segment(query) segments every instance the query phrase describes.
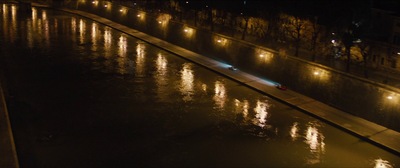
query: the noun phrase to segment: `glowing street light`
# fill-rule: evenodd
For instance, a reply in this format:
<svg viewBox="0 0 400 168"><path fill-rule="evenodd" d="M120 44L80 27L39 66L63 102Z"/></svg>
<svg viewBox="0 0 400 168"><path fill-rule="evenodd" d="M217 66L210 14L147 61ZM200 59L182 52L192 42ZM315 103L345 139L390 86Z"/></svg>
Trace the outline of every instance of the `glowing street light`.
<svg viewBox="0 0 400 168"><path fill-rule="evenodd" d="M187 38L191 38L193 35L195 31L194 29L189 27L185 27L183 30L184 36Z"/></svg>
<svg viewBox="0 0 400 168"><path fill-rule="evenodd" d="M145 20L145 16L146 16L144 12L140 12L136 15L138 19L138 20L143 21Z"/></svg>
<svg viewBox="0 0 400 168"><path fill-rule="evenodd" d="M127 9L126 8L122 8L119 10L123 16L124 15L127 13Z"/></svg>

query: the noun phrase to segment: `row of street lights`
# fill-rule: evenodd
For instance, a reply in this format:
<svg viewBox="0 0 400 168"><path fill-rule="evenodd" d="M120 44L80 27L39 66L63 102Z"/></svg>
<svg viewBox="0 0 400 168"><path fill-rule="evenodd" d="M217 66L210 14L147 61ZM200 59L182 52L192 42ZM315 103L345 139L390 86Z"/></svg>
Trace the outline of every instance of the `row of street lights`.
<svg viewBox="0 0 400 168"><path fill-rule="evenodd" d="M264 51L256 51L256 55L259 57L259 61L264 62L268 62L273 58L274 54L270 52ZM172 17L170 15L166 14L161 14L156 20L161 27L161 28L165 28ZM230 42L228 39L218 35L215 35L214 40L215 44L222 47L228 47ZM322 70L316 70L312 72L313 77L318 77L317 79L325 81L329 80L329 73L326 72ZM196 31L194 29L187 26L184 26L183 31L185 37L189 39L193 37ZM391 93L386 96L385 96L387 100L392 100L390 101L396 100L397 94ZM144 12L140 12L135 16L138 18L143 21L145 18L145 14ZM129 9L125 7L121 7L119 10L122 14L126 14ZM110 2L104 2L107 4L104 4L104 8L111 9L111 5ZM99 2L100 1L95 0L91 2L93 5L98 6ZM332 41L333 46L337 46L338 44L336 40L332 40L331 43ZM85 0L82 0L83 3L85 3ZM187 0L186 3L190 3ZM400 55L400 52L396 54Z"/></svg>

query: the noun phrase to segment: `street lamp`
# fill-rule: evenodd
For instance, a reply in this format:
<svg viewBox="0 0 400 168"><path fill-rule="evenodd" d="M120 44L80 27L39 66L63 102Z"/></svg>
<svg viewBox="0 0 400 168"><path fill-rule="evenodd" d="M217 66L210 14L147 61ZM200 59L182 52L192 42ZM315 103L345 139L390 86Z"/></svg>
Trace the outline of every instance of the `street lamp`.
<svg viewBox="0 0 400 168"><path fill-rule="evenodd" d="M98 4L98 1L96 0L91 2L93 3L92 4L95 6L99 5Z"/></svg>
<svg viewBox="0 0 400 168"><path fill-rule="evenodd" d="M192 37L194 33L194 29L189 27L185 27L183 31L184 32L184 36L187 38L191 38Z"/></svg>

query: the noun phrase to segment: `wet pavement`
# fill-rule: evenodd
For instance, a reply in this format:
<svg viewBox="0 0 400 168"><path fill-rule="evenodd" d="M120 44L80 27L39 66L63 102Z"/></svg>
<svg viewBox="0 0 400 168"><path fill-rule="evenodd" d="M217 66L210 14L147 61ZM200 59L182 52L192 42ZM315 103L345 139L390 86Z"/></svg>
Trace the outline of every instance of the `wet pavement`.
<svg viewBox="0 0 400 168"><path fill-rule="evenodd" d="M30 30L36 30L37 35L29 33L7 34L4 40L10 42L8 50L0 50L5 65L9 96L8 103L22 167L128 167L132 165L150 167L290 167L357 167L392 166L400 164L398 153L392 153L370 144L370 140L349 134L306 114L308 111L313 116L335 124L347 126L346 130L356 132L360 135L378 138L396 138L398 134L385 137L390 131L356 118L349 117L344 113L289 90L284 91L275 88L274 82L244 73L239 70L233 71L228 69L229 65L212 60L104 19L77 11L69 11L79 13L139 38L139 40L105 26L81 18L60 13L37 9L42 15L38 18L31 21L15 23ZM365 125L376 130L362 129ZM177 55L193 61L181 60ZM168 51L153 47L155 45ZM28 46L16 49L24 44Z"/></svg>

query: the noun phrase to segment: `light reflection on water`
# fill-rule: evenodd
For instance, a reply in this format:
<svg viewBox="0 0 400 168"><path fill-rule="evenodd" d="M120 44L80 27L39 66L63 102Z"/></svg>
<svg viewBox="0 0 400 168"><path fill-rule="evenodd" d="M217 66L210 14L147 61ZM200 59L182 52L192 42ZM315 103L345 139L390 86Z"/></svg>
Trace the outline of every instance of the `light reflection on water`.
<svg viewBox="0 0 400 168"><path fill-rule="evenodd" d="M119 36L118 49L119 49L118 52L120 57L126 57L127 47L128 43L127 45L127 40L125 36L121 34L120 38Z"/></svg>
<svg viewBox="0 0 400 168"><path fill-rule="evenodd" d="M80 19L79 22L79 34L80 44L83 44L85 42L86 30L86 24L84 20L82 19Z"/></svg>
<svg viewBox="0 0 400 168"><path fill-rule="evenodd" d="M110 57L112 53L111 50L112 40L112 36L111 29L107 27L106 28L104 31L104 50L105 54L104 52L106 58Z"/></svg>
<svg viewBox="0 0 400 168"><path fill-rule="evenodd" d="M219 81L215 81L214 88L214 95L213 99L215 102L215 108L218 110L223 110L225 106L225 104L227 100L227 95L225 86L223 82Z"/></svg>
<svg viewBox="0 0 400 168"><path fill-rule="evenodd" d="M174 101L170 96L174 93L179 93L171 97L179 96L179 100L192 103L206 109L209 104L214 111L237 117L236 119L223 118L217 114L219 120L228 120L243 129L252 133L245 135L253 135L257 140L262 139L262 145L270 143L275 139L288 145L298 145L302 148L295 148L296 152L304 154L298 160L304 160L305 165L319 166L328 160L326 156L336 150L334 146L329 148L328 138L330 133L324 128L326 124L317 122L313 119L294 118L284 110L278 111L273 108L281 105L269 98L254 93L248 90L240 92L231 81L210 76L200 77L200 73L211 74L191 63L180 60L173 60L171 54L165 54L145 43L139 42L124 34L120 34L108 27L103 27L96 23L71 16L69 24L72 33L71 37L77 39L77 43L83 50L90 48L93 53L89 53L87 57L97 56L103 58L95 61L104 63L101 68L110 68L114 74L130 75L135 78L146 78L145 86L152 87L159 102L167 102ZM50 15L35 8L32 11L32 21L27 23L27 46L31 48L36 45L45 42L47 47L51 47L50 39L57 29ZM375 167L394 168L388 160L377 159L369 162ZM259 146L253 153L272 152L277 151L267 151L268 147ZM8 6L3 4L3 20L8 20ZM17 22L12 13L12 27L16 29ZM7 32L7 21L3 24L4 34L14 34ZM206 106L196 104L197 101L207 102ZM282 147L284 151L289 152L294 149ZM202 111L205 115L212 112ZM11 36L11 42L17 37ZM272 129L275 136L269 134ZM321 76L320 70L315 75ZM157 104L155 99L151 104ZM177 86L171 87L175 82ZM204 96L199 99L198 95ZM63 24L58 27L65 27ZM36 15L41 12L41 16ZM237 146L247 146L241 144ZM152 79L151 81L145 77ZM153 73L148 70L153 70Z"/></svg>
<svg viewBox="0 0 400 168"><path fill-rule="evenodd" d="M141 43L137 43L136 48L136 64L135 66L136 70L135 72L136 76L144 76L145 66L145 51L146 47L145 44Z"/></svg>
<svg viewBox="0 0 400 168"><path fill-rule="evenodd" d="M17 19L17 7L16 5L12 5L11 8L11 16L12 20L11 24L11 28L9 32L9 33L11 37L11 42L14 43L16 39L17 35L17 31L14 30L16 30L18 26ZM12 30L14 31L11 31Z"/></svg>
<svg viewBox="0 0 400 168"><path fill-rule="evenodd" d="M130 69L129 67L130 67L132 61L126 56L127 52L127 40L125 36L123 35L122 34L119 38L118 47L117 61L118 67L118 73L121 74L128 74Z"/></svg>
<svg viewBox="0 0 400 168"><path fill-rule="evenodd" d="M157 57L155 61L156 69L156 73L154 76L156 84L157 89L156 92L157 96L160 100L161 101L167 102L169 100L166 93L167 93L169 89L168 84L169 83L168 76L168 70L167 65L168 67L168 61L162 53L157 53Z"/></svg>
<svg viewBox="0 0 400 168"><path fill-rule="evenodd" d="M43 24L44 34L43 32L44 36L45 46L48 48L50 48L50 34L49 21L45 18L43 18L42 20ZM45 17L47 16L45 11L44 13L43 11L42 14L43 17L43 12L44 14ZM55 26L54 24L53 26ZM53 33L54 35L54 32Z"/></svg>
<svg viewBox="0 0 400 168"><path fill-rule="evenodd" d="M256 119L254 123L255 124L261 127L262 128L268 128L269 126L267 124L268 111L270 106L267 101L265 102L261 102L263 101L258 100L254 109L254 110L256 113L255 117L256 117L257 121Z"/></svg>
<svg viewBox="0 0 400 168"><path fill-rule="evenodd" d="M290 135L292 139L292 141L298 140L296 139L299 137L299 133L298 133L299 131L298 122L294 122L290 130Z"/></svg>
<svg viewBox="0 0 400 168"><path fill-rule="evenodd" d="M76 37L77 26L76 19L77 18L73 17L71 19L71 36L73 37L72 39L73 41Z"/></svg>
<svg viewBox="0 0 400 168"><path fill-rule="evenodd" d="M92 23L91 34L92 50L95 51L97 51L97 45L98 37L100 33L98 28L98 24L95 22Z"/></svg>
<svg viewBox="0 0 400 168"><path fill-rule="evenodd" d="M28 20L26 23L28 24L26 25L28 30L27 35L28 46L31 50L33 48L34 40L32 26L32 21Z"/></svg>
<svg viewBox="0 0 400 168"><path fill-rule="evenodd" d="M306 132L305 133L305 141L309 146L310 154L311 154L309 158L308 159L308 163L313 164L319 163L321 161L321 157L324 155L325 151L324 135L320 132L319 133L318 127L320 127L320 124L314 123L308 123Z"/></svg>
<svg viewBox="0 0 400 168"><path fill-rule="evenodd" d="M376 159L375 162L374 168L393 168L393 166L391 165L389 161L385 160L378 158L380 159Z"/></svg>
<svg viewBox="0 0 400 168"><path fill-rule="evenodd" d="M194 76L191 63L184 63L181 72L181 80L179 89L181 93L183 96L182 100L186 102L194 100L193 99L194 89Z"/></svg>

